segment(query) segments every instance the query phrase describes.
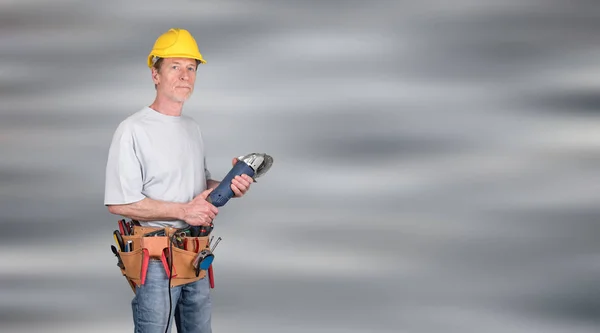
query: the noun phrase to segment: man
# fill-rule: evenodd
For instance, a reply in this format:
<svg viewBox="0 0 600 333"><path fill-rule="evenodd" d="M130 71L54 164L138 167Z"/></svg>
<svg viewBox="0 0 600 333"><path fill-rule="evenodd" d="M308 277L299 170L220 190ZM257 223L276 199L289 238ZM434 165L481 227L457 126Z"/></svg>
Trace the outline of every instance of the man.
<svg viewBox="0 0 600 333"><path fill-rule="evenodd" d="M152 104L133 114L120 123L114 134L109 151L106 170L105 203L111 213L139 221L143 227L175 227L210 225L218 213L218 209L206 200L211 190L218 186L219 182L211 179L204 154L204 145L199 125L191 118L182 114L184 102L190 97L194 89L197 66L205 63L192 35L184 29L170 29L157 39L147 59L156 91L156 97ZM136 286L132 306L135 332L160 333L171 327L173 319L168 317L172 312L179 333L193 332L211 333L211 302L208 278L170 288L168 284L169 280L160 260L151 260L148 267L145 284ZM253 180L244 174L235 178L232 182L231 188L236 198L243 196ZM173 308L169 308L171 295ZM238 162L234 157L232 164Z"/></svg>

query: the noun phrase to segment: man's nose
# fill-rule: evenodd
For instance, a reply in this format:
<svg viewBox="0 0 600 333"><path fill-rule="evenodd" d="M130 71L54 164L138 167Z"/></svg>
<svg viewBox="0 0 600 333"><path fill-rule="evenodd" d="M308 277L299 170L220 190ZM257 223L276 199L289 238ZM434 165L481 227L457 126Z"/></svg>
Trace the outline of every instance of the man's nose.
<svg viewBox="0 0 600 333"><path fill-rule="evenodd" d="M180 75L180 80L186 81L189 80L189 75L187 71L185 70L184 69Z"/></svg>

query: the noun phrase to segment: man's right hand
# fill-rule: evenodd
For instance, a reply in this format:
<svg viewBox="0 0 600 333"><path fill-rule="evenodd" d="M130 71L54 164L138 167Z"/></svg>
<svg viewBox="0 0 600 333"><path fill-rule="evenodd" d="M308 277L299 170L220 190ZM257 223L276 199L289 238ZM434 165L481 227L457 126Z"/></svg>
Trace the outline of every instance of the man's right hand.
<svg viewBox="0 0 600 333"><path fill-rule="evenodd" d="M218 209L213 205L206 200L209 194L213 189L208 189L203 192L197 196L191 201L184 205L184 209L183 220L190 225L195 226L209 226L218 213Z"/></svg>

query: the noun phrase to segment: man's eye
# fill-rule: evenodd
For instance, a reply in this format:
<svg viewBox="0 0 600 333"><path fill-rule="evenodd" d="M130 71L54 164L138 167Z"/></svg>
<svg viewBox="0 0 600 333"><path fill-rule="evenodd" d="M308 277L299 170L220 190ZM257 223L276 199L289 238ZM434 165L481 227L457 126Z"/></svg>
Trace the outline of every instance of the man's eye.
<svg viewBox="0 0 600 333"><path fill-rule="evenodd" d="M189 71L193 71L196 69L192 67L189 67L188 69Z"/></svg>
<svg viewBox="0 0 600 333"><path fill-rule="evenodd" d="M173 65L172 67L173 69L177 69L179 67L177 65Z"/></svg>

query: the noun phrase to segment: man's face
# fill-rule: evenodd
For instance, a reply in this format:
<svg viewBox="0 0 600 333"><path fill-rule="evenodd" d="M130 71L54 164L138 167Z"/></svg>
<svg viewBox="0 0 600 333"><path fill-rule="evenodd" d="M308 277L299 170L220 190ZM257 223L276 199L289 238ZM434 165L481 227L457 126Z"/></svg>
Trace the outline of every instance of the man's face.
<svg viewBox="0 0 600 333"><path fill-rule="evenodd" d="M196 75L196 62L194 59L182 58L164 58L159 71L152 67L152 74L153 80L157 87L157 93L163 95L173 101L181 103L187 100L192 94L194 87Z"/></svg>

